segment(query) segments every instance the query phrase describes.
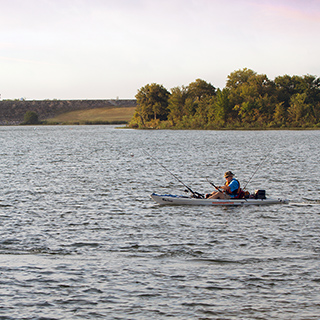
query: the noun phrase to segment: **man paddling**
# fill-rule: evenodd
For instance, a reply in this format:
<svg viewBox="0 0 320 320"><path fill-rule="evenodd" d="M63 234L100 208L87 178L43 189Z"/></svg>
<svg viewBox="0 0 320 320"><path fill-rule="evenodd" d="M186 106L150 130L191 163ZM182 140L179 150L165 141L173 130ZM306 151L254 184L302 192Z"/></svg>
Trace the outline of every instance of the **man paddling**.
<svg viewBox="0 0 320 320"><path fill-rule="evenodd" d="M218 191L215 191L210 194L206 194L206 198L211 199L225 199L238 198L241 190L239 181L234 178L234 174L230 171L226 171L228 172L225 172L224 177L226 181L225 185L217 187Z"/></svg>

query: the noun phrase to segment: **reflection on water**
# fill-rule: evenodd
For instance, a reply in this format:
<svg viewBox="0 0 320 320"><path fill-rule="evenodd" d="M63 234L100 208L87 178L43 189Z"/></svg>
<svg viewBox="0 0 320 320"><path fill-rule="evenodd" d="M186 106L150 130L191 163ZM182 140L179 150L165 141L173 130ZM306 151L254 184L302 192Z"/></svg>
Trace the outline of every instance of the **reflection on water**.
<svg viewBox="0 0 320 320"><path fill-rule="evenodd" d="M1 286L0 319L166 319L170 317L176 319L319 319L319 260L320 202L318 178L320 141L318 131L158 131L120 130L110 126L58 127L0 127L0 161L2 185L0 199L0 260ZM224 171L232 169L243 185L247 182L260 164L265 160L246 188L252 191L259 188L266 189L269 196L291 199L291 204L261 207L217 208L182 206L159 206L148 197L151 192L182 194L185 188L155 161L142 151L145 150L195 191L208 193L212 188L206 178L222 185Z"/></svg>

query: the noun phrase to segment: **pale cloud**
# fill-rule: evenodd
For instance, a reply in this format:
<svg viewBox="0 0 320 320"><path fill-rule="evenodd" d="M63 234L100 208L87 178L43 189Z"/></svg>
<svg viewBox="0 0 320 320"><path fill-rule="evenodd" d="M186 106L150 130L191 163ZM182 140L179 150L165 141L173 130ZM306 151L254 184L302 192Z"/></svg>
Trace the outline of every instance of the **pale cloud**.
<svg viewBox="0 0 320 320"><path fill-rule="evenodd" d="M304 32L310 28L319 26L320 20L320 1L282 1L267 1L255 2L254 5L260 8L261 13L267 21L273 22L276 26L280 25L284 28L289 32Z"/></svg>

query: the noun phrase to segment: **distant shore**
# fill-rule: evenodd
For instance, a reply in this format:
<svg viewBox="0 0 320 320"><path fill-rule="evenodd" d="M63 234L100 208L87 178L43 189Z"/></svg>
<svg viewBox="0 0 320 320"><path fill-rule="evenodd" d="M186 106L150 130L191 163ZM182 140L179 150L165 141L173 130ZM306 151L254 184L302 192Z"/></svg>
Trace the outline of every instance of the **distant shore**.
<svg viewBox="0 0 320 320"><path fill-rule="evenodd" d="M136 100L108 99L104 100L21 100L4 100L0 101L0 125L18 125L23 123L26 112L30 111L35 112L38 116L40 121L47 121L58 124L59 123L68 124L77 123L81 124L108 123L114 123L118 122L125 123L130 121L136 107Z"/></svg>

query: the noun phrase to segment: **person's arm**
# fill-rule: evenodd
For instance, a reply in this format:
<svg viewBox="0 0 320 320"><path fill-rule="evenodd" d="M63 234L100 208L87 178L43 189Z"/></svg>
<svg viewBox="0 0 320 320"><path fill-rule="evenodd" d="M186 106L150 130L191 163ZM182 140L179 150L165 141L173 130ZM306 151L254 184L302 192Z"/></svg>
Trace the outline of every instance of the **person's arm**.
<svg viewBox="0 0 320 320"><path fill-rule="evenodd" d="M230 187L226 185L222 185L224 186L219 186L218 188L224 191L225 193L225 191L229 191L230 189Z"/></svg>

